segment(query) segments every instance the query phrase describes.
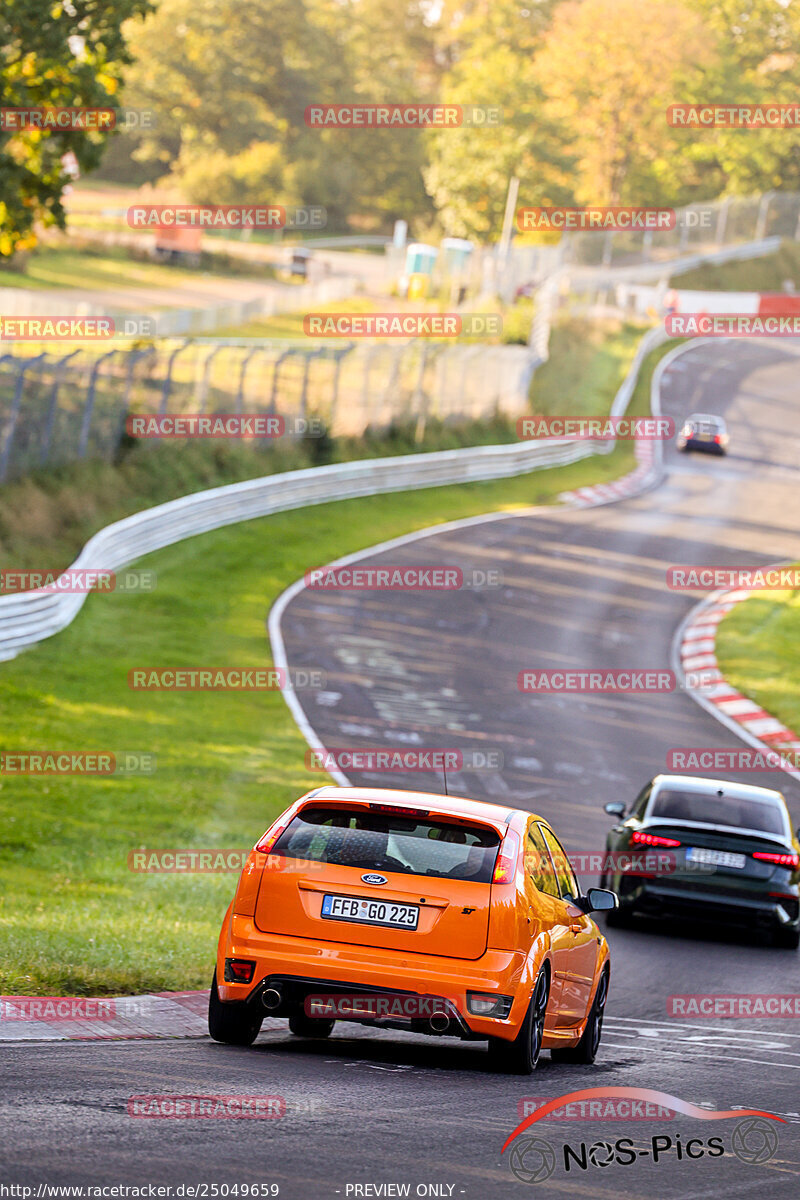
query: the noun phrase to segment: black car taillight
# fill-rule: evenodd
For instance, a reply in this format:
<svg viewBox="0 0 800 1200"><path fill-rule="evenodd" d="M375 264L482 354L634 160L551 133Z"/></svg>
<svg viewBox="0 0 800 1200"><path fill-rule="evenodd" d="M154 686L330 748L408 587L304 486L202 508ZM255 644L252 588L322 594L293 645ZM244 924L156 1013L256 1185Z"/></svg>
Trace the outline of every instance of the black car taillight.
<svg viewBox="0 0 800 1200"><path fill-rule="evenodd" d="M757 860L769 862L779 866L786 867L793 870L797 870L800 865L800 858L797 854L791 853L752 852L752 857Z"/></svg>
<svg viewBox="0 0 800 1200"><path fill-rule="evenodd" d="M640 831L633 831L631 835L631 844L644 845L654 847L678 847L682 843L678 840L659 836Z"/></svg>
<svg viewBox="0 0 800 1200"><path fill-rule="evenodd" d="M255 961L230 958L226 958L224 972L224 981L234 983L243 983L247 984L252 981L256 965Z"/></svg>

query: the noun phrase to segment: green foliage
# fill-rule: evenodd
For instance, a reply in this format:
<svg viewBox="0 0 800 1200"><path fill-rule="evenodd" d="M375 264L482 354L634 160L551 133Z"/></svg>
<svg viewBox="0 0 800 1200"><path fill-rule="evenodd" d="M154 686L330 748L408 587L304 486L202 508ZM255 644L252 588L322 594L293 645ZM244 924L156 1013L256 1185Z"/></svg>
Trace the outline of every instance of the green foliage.
<svg viewBox="0 0 800 1200"><path fill-rule="evenodd" d="M150 0L9 0L5 0L0 10L0 107L113 107L117 104L122 65L130 61L121 27L123 22L150 10ZM97 131L33 129L0 132L0 258L35 244L34 224L64 226L62 192L69 180L61 161L63 155L72 150L83 173L98 166L108 134Z"/></svg>
<svg viewBox="0 0 800 1200"><path fill-rule="evenodd" d="M139 138L135 156L146 166L159 161L189 199L198 202L270 202L317 204L327 208L330 228L343 228L354 213L377 225L402 215L429 216L433 212L422 181L423 140L418 130L318 130L305 126L306 105L435 98L433 30L425 21L418 0L390 6L378 0L165 0L149 21L131 36L137 62L128 75L128 103L159 109L164 115L156 132Z"/></svg>
<svg viewBox="0 0 800 1200"><path fill-rule="evenodd" d="M111 178L166 183L172 195L194 202L320 204L328 210L328 230L389 230L397 217L409 220L415 238L447 234L494 242L500 233L510 176L520 178L519 205L630 203L667 206L762 191L800 189L799 129L679 128L666 124L669 104L794 103L800 87L800 4L795 0L590 0L397 0L163 0L141 21L149 0L83 0L9 0L0 21L6 45L0 61L4 104L66 103L99 105L119 101L122 74L127 105L156 111L156 128L118 136L112 143ZM97 167L103 148L103 134L31 132L23 136L0 135L0 256L31 242L34 222L62 224L63 151L74 149L84 173ZM352 103L453 103L499 110L499 123L441 129L309 128L304 121L307 105ZM80 31L82 47L69 38Z"/></svg>
<svg viewBox="0 0 800 1200"><path fill-rule="evenodd" d="M734 607L719 625L716 644L716 656L723 675L741 694L747 696L794 731L800 731L800 592L761 592Z"/></svg>

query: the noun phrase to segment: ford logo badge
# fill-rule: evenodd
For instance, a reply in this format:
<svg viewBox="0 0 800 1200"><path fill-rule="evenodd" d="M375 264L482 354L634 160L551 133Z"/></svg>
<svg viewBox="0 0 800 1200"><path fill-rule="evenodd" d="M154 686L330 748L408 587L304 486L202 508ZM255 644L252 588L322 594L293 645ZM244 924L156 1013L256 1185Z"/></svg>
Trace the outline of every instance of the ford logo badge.
<svg viewBox="0 0 800 1200"><path fill-rule="evenodd" d="M387 877L377 873L365 873L367 874L362 874L361 879L364 883L375 885L383 885L388 882Z"/></svg>

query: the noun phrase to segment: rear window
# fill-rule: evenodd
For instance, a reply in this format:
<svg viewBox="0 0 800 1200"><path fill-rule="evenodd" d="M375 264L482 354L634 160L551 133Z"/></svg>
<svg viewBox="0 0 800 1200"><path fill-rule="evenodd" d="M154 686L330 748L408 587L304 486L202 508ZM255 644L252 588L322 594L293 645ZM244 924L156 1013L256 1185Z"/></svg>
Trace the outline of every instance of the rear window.
<svg viewBox="0 0 800 1200"><path fill-rule="evenodd" d="M400 817L390 814L335 808L312 807L305 809L293 819L272 850L272 854L370 870L397 872L422 876L487 882L491 880L500 837L494 830L484 826L453 824L427 817Z"/></svg>
<svg viewBox="0 0 800 1200"><path fill-rule="evenodd" d="M665 819L684 820L748 829L784 835L786 831L781 807L776 801L708 794L666 789L659 792L650 810L649 816Z"/></svg>

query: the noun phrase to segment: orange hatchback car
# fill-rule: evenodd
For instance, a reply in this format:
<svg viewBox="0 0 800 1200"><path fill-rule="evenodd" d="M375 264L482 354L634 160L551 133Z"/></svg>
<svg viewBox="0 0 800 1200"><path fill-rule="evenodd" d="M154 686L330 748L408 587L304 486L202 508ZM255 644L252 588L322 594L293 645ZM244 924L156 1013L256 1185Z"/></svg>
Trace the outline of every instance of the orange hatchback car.
<svg viewBox="0 0 800 1200"><path fill-rule="evenodd" d="M543 1048L562 1061L593 1063L599 1045L610 974L609 947L589 913L617 906L615 893L593 888L583 895L562 847L545 819L507 806L425 793L327 786L305 794L275 822L251 852L222 925L209 1006L209 1031L214 1040L244 1046L254 1042L265 1016L288 1018L291 1032L304 1037L328 1037L337 1019L485 1041L499 1070L530 1074Z"/></svg>

